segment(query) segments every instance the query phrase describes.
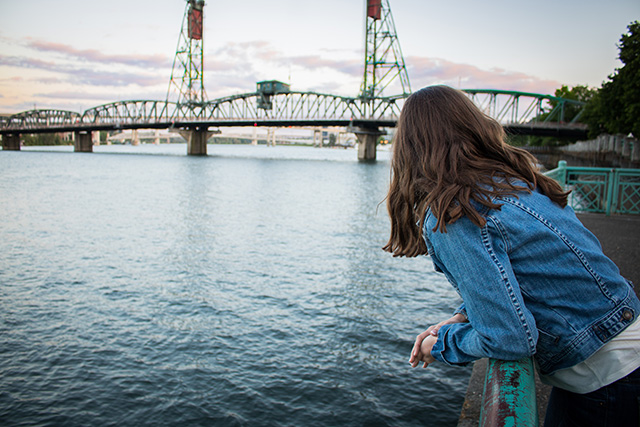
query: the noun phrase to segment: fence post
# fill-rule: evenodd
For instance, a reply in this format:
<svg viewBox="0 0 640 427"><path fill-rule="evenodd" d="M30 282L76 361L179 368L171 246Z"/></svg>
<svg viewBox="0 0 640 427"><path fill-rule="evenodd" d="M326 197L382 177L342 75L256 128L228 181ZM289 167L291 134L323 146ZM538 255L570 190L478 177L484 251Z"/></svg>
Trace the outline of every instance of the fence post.
<svg viewBox="0 0 640 427"><path fill-rule="evenodd" d="M610 203L609 201L610 208L606 215L618 213L619 209L624 209L624 207L618 205L621 195L620 193L621 189L621 173L619 169L612 169L610 173L611 177L610 190Z"/></svg>
<svg viewBox="0 0 640 427"><path fill-rule="evenodd" d="M566 186L567 174L567 162L564 160L560 160L558 163L559 174L558 179L559 177L559 182L563 188Z"/></svg>
<svg viewBox="0 0 640 427"><path fill-rule="evenodd" d="M488 361L483 394L480 421L480 427L500 427L507 426L530 427L538 427L539 423L537 404L536 400L535 375L532 359L528 358L515 361L505 361L490 358Z"/></svg>
<svg viewBox="0 0 640 427"><path fill-rule="evenodd" d="M608 180L606 194L606 215L608 216L616 210L618 193L618 174L616 169L610 169L606 176Z"/></svg>

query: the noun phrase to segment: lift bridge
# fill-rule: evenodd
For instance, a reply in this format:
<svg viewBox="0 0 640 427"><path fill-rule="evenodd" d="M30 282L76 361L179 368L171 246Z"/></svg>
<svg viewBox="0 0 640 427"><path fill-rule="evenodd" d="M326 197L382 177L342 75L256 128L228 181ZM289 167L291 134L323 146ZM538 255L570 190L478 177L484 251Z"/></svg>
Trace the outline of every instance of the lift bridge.
<svg viewBox="0 0 640 427"><path fill-rule="evenodd" d="M313 92L292 91L288 85L277 81L258 82L256 91L209 100L204 87L203 50L203 0L187 0L186 6L166 99L119 101L91 108L82 113L51 109L35 109L0 118L0 132L5 150L20 150L20 134L75 132L75 151L92 151L92 132L132 129L177 129L187 141L187 152L191 155L206 155L206 140L212 135L211 129L252 126L271 127L345 127L358 137L358 159L375 160L377 138L384 133L381 129L395 126L404 101L411 92L408 74L402 54L388 0L367 0L365 21L366 31L364 71L359 96L351 97ZM586 135L586 126L576 122L585 103L542 94L497 90L468 89L463 91L486 113L503 125L507 132L532 135L582 137ZM571 121L565 121L565 113L569 108L580 111ZM396 95L384 95L391 89L398 91Z"/></svg>

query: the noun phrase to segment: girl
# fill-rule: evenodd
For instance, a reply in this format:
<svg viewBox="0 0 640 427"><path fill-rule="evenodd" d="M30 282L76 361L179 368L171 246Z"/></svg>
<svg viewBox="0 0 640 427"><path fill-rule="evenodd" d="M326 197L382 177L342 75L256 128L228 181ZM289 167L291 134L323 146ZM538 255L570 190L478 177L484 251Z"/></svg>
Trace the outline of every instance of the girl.
<svg viewBox="0 0 640 427"><path fill-rule="evenodd" d="M393 150L391 183L387 198L387 206L391 221L391 236L384 249L398 256L430 255L436 270L443 273L462 298L463 304L451 318L430 327L418 336L410 356L410 364L415 368L421 361L425 367L437 360L452 365L463 365L483 357L512 360L533 356L542 381L554 386L549 399L545 426L638 425L638 397L640 393L640 303L631 284L621 276L617 267L602 252L599 242L580 222L567 204L567 194L557 182L538 172L533 157L525 151L507 145L501 125L481 112L464 93L445 86L431 86L412 94L405 102L398 123Z"/></svg>

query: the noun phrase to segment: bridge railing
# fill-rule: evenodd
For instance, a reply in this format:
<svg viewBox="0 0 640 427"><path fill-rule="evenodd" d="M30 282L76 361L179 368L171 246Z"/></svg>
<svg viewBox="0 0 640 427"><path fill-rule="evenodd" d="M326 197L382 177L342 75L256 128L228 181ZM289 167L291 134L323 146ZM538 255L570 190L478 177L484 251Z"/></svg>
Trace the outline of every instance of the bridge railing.
<svg viewBox="0 0 640 427"><path fill-rule="evenodd" d="M560 161L557 168L544 173L559 182L562 186L572 191L569 197L569 204L576 212L590 212L610 214L640 214L640 169L621 169L581 167L568 167L566 161Z"/></svg>
<svg viewBox="0 0 640 427"><path fill-rule="evenodd" d="M481 408L480 427L516 426L527 427L537 427L539 423L538 410L536 398L535 373L532 358L527 358L515 361L507 361L490 358L487 363Z"/></svg>

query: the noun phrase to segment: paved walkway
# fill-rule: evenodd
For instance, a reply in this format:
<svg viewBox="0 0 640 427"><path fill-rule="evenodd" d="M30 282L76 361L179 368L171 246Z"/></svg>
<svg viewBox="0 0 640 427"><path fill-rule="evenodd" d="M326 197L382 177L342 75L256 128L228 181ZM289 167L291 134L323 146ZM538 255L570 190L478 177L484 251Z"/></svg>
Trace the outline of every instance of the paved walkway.
<svg viewBox="0 0 640 427"><path fill-rule="evenodd" d="M640 215L610 216L608 217L602 214L578 214L578 216L585 226L595 234L600 241L603 248L604 253L618 265L623 276L632 281L635 285L636 294L640 292Z"/></svg>
<svg viewBox="0 0 640 427"><path fill-rule="evenodd" d="M635 292L640 296L640 215L632 216L606 216L602 214L592 214L582 213L577 216L589 230L594 233L601 243L604 253L618 265L623 276L635 283ZM486 358L475 362L459 420L458 427L478 426L486 366ZM536 378L537 397L540 425L543 424L550 387L543 384Z"/></svg>

